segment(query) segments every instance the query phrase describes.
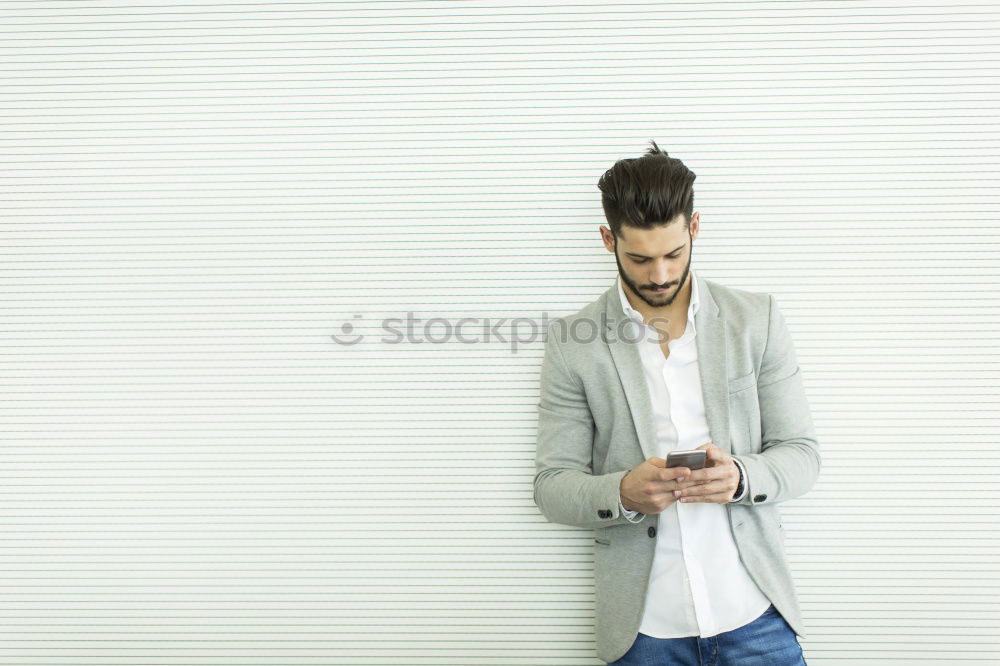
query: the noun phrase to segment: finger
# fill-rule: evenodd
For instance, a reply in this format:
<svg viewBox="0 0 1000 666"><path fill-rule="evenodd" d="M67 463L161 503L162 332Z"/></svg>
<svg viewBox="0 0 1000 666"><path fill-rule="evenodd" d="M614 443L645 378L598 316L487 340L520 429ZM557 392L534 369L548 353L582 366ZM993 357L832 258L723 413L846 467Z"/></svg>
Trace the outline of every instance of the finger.
<svg viewBox="0 0 1000 666"><path fill-rule="evenodd" d="M705 479L705 468L701 468L703 469L694 470L687 476L686 483L690 485L703 482Z"/></svg>
<svg viewBox="0 0 1000 666"><path fill-rule="evenodd" d="M719 467L711 467L692 471L685 483L687 485L692 485L699 484L714 480L725 478L727 475L727 470Z"/></svg>
<svg viewBox="0 0 1000 666"><path fill-rule="evenodd" d="M646 462L656 467L662 468L666 468L666 461L664 458L654 457L650 457Z"/></svg>
<svg viewBox="0 0 1000 666"><path fill-rule="evenodd" d="M682 489L699 485L706 483L705 479L678 479L672 484L674 488Z"/></svg>
<svg viewBox="0 0 1000 666"><path fill-rule="evenodd" d="M724 492L710 495L687 497L680 498L678 501L685 503L711 503L728 504L733 494Z"/></svg>
<svg viewBox="0 0 1000 666"><path fill-rule="evenodd" d="M714 445L707 449L707 457L712 460L717 461L722 461L727 459L730 457L728 453L722 449Z"/></svg>
<svg viewBox="0 0 1000 666"><path fill-rule="evenodd" d="M675 491L675 496L680 497L704 496L724 492L730 487L726 480L716 480L699 485L686 488Z"/></svg>
<svg viewBox="0 0 1000 666"><path fill-rule="evenodd" d="M658 479L662 481L673 481L679 479L684 479L689 478L692 472L688 467L674 467L672 468L666 468L658 473Z"/></svg>
<svg viewBox="0 0 1000 666"><path fill-rule="evenodd" d="M678 483L674 485L675 489L682 491L694 488L703 489L706 485L717 481L700 481L702 482L692 483L688 482Z"/></svg>

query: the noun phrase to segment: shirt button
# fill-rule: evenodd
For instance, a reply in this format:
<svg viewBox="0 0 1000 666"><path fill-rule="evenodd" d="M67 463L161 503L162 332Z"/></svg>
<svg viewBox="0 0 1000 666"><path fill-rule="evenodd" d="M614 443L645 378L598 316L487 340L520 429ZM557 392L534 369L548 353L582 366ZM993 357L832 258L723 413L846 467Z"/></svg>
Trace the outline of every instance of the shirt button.
<svg viewBox="0 0 1000 666"><path fill-rule="evenodd" d="M652 526L650 526L647 531L648 537L652 538L656 536L656 528Z"/></svg>

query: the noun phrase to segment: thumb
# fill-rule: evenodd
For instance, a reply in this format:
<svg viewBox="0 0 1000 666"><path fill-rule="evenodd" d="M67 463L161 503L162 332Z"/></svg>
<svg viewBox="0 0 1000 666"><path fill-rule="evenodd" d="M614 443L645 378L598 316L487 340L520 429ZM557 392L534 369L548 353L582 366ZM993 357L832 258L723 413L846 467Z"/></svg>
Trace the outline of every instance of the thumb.
<svg viewBox="0 0 1000 666"><path fill-rule="evenodd" d="M656 457L650 457L646 462L656 467L662 468L666 468L666 461L664 458Z"/></svg>
<svg viewBox="0 0 1000 666"><path fill-rule="evenodd" d="M708 461L710 461L712 465L716 465L727 462L729 458L729 454L720 448L712 445L712 448L707 449L707 455Z"/></svg>

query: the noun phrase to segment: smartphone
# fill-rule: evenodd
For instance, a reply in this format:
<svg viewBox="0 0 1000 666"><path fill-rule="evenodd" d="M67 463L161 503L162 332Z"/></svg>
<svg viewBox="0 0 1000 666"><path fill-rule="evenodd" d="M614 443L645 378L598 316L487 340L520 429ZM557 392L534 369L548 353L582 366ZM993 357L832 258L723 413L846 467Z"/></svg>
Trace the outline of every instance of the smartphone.
<svg viewBox="0 0 1000 666"><path fill-rule="evenodd" d="M707 453L705 450L689 450L687 451L674 451L669 453L667 458L666 467L686 467L692 470L702 469L706 465Z"/></svg>

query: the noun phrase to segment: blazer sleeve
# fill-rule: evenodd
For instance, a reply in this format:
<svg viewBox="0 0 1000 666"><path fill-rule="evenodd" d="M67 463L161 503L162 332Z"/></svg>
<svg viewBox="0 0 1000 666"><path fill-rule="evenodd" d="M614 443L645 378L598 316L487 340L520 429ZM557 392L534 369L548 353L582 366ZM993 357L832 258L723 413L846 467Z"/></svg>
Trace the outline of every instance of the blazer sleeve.
<svg viewBox="0 0 1000 666"><path fill-rule="evenodd" d="M761 424L761 452L737 456L746 471L747 492L738 504L752 505L782 502L800 496L810 489L818 476L821 464L819 449L792 340L783 317L773 296L769 296L769 317L767 337L757 381L757 387Z"/></svg>
<svg viewBox="0 0 1000 666"><path fill-rule="evenodd" d="M552 522L587 528L604 527L631 522L620 512L620 481L629 469L602 475L593 475L592 461L595 427L582 382L569 368L562 354L559 342L559 319L547 331L540 380L534 486L534 501L546 518Z"/></svg>

